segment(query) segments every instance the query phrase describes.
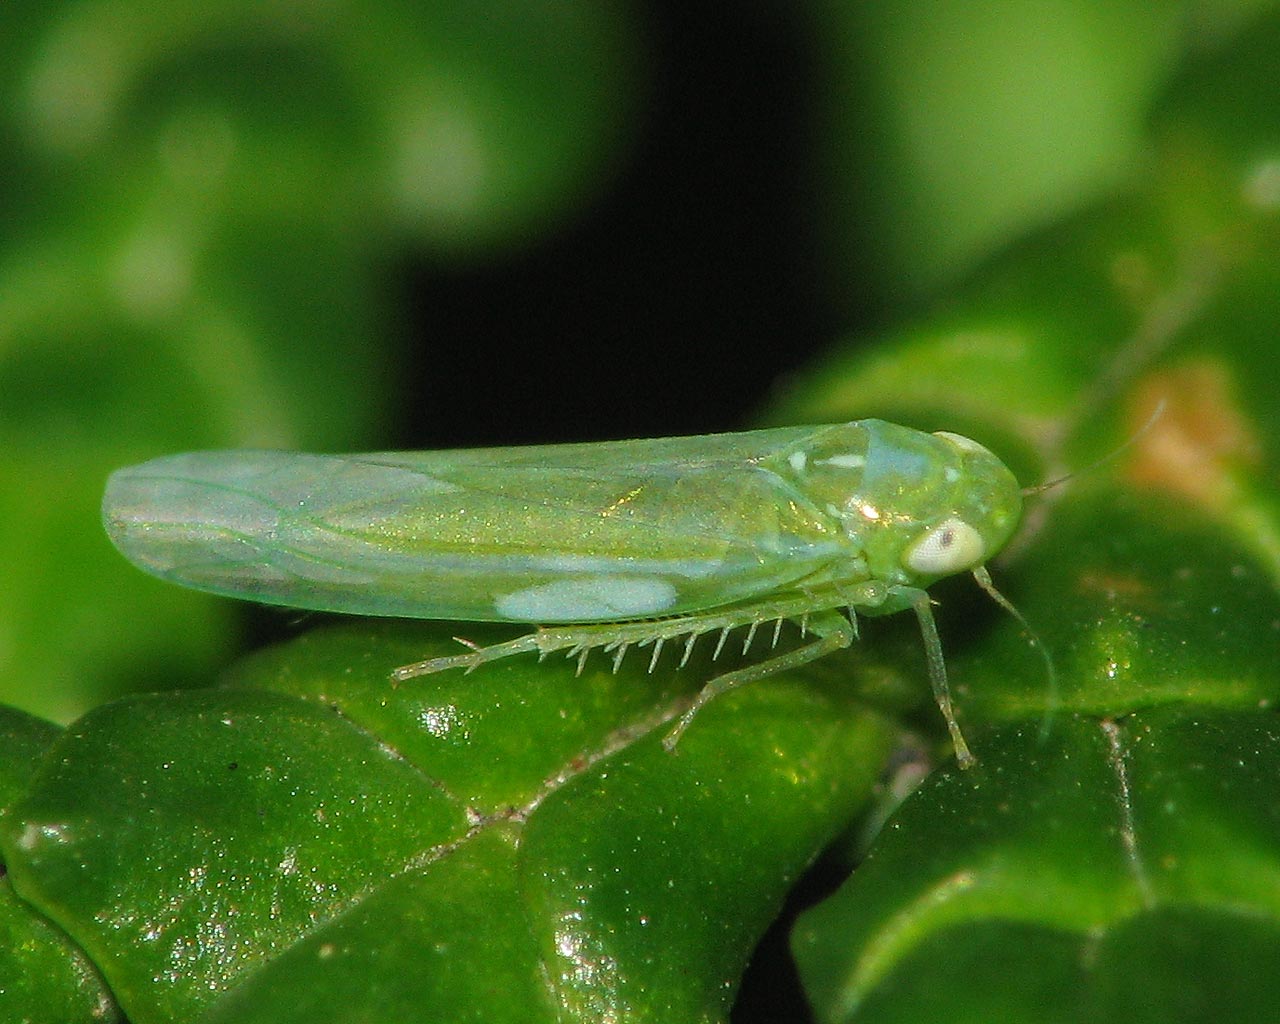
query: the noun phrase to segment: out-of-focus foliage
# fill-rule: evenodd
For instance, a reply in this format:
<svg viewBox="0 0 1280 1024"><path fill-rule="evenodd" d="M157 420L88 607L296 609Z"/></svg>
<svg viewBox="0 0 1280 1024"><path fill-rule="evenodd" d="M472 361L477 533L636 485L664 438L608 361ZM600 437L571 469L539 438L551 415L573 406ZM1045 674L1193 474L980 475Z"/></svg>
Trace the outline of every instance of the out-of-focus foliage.
<svg viewBox="0 0 1280 1024"><path fill-rule="evenodd" d="M1186 44L1186 6L1129 0L1110 3L997 4L947 0L917 4L854 4L821 1L834 102L824 109L824 155L836 180L860 188L863 199L833 207L829 239L838 258L832 265L834 288L855 294L869 283L891 299L931 293L997 246L1110 190L1119 177L1131 171L1145 145L1148 108Z"/></svg>
<svg viewBox="0 0 1280 1024"><path fill-rule="evenodd" d="M103 544L96 511L109 470L161 452L200 447L348 448L375 441L404 381L386 361L395 318L379 271L406 246L459 262L528 243L607 184L634 103L638 33L632 8L621 0L579 6L523 0L478 6L459 2L302 5L223 2L132 5L105 0L44 4L21 1L0 5L0 507L0 697L42 714L64 720L110 693L198 680L227 644L227 608L143 580Z"/></svg>

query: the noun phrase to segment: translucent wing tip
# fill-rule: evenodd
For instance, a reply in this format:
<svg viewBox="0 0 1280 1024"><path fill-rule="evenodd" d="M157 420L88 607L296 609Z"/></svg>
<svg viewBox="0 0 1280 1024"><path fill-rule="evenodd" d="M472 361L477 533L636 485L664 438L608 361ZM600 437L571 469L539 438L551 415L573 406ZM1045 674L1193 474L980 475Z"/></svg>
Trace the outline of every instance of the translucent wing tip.
<svg viewBox="0 0 1280 1024"><path fill-rule="evenodd" d="M420 561L414 555L360 540L328 520L335 503L357 504L361 523L367 522L366 508L358 503L380 493L389 472L393 482L408 488L420 475L351 458L276 451L228 450L173 455L119 470L108 479L102 505L102 519L109 538L127 559L148 573L196 589L270 604L363 614L420 615L424 605Z"/></svg>
<svg viewBox="0 0 1280 1024"><path fill-rule="evenodd" d="M269 536L279 518L276 508L251 494L244 484L252 478L256 453L219 452L171 456L115 471L108 479L102 503L102 521L109 538L125 557L146 571L165 577L180 577L182 566L205 560L225 564L246 536Z"/></svg>

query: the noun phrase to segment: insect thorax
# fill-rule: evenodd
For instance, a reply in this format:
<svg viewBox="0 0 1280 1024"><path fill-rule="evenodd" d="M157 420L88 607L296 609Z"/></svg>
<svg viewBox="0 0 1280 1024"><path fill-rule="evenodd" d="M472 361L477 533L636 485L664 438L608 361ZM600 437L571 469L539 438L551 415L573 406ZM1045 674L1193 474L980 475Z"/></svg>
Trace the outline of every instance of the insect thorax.
<svg viewBox="0 0 1280 1024"><path fill-rule="evenodd" d="M958 435L925 433L878 420L863 420L821 429L789 451L776 456L771 467L822 514L829 517L860 551L869 577L892 585L925 586L937 579L982 563L1005 543L1017 522L1021 501L1018 485L1010 472L986 448Z"/></svg>

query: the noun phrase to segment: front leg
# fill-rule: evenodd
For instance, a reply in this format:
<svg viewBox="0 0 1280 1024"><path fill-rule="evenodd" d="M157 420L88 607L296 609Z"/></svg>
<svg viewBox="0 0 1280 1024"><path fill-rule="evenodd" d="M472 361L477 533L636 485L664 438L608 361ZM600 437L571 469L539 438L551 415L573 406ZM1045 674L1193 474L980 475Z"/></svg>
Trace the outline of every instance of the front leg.
<svg viewBox="0 0 1280 1024"><path fill-rule="evenodd" d="M961 768L969 768L977 762L970 751L961 731L953 709L941 643L931 608L931 601L927 592L922 589L907 587L894 587L889 597L910 604L916 614L923 639L931 685L937 705L942 713L952 740L957 760Z"/></svg>

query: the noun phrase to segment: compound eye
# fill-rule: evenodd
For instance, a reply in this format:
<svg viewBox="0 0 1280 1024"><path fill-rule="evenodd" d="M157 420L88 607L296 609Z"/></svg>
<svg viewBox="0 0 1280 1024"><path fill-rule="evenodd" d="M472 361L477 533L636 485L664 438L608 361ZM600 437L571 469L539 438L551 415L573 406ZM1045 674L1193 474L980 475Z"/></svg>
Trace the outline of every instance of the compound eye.
<svg viewBox="0 0 1280 1024"><path fill-rule="evenodd" d="M985 554L985 544L979 532L963 520L953 517L931 528L905 553L904 564L910 570L924 576L946 576L980 564Z"/></svg>

